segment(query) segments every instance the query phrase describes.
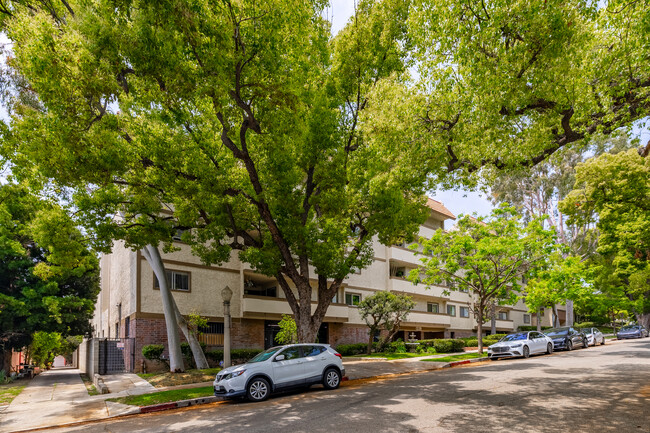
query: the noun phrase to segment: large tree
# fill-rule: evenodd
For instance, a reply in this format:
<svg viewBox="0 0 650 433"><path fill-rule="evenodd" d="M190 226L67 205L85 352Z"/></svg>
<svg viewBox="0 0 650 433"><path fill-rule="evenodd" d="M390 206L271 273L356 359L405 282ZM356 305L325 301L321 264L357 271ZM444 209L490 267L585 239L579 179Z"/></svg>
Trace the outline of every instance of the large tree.
<svg viewBox="0 0 650 433"><path fill-rule="evenodd" d="M410 312L416 305L412 298L405 294L395 294L389 291L380 291L363 299L358 305L360 316L366 323L369 328L369 337L367 349L368 356L372 353L374 338L383 330L384 334L379 340L379 351L382 351L387 344L396 334L399 330L401 323L406 320Z"/></svg>
<svg viewBox="0 0 650 433"><path fill-rule="evenodd" d="M333 40L321 12L326 2L284 1L159 2L70 2L74 15L61 8L58 18L44 8L17 10L5 26L14 43L15 58L10 62L22 79L18 93L34 96L13 99L11 126L4 135L4 149L16 164L14 172L24 175L27 160L38 165L40 173L69 188L81 223L102 239L125 238L129 247L138 248L164 240L178 228L192 229L183 237L206 264L229 260L233 249L257 271L276 278L297 320L299 341L313 341L332 299L348 274L371 263L373 236L387 244L414 232L426 216L422 171L412 147L368 140L358 131L359 114L368 105L368 93L380 79L404 73L408 44L403 33L408 3L400 1L361 2L353 21ZM312 315L312 289L316 288L318 304ZM114 214L121 212L121 227L115 227Z"/></svg>
<svg viewBox="0 0 650 433"><path fill-rule="evenodd" d="M487 307L494 303L503 304L513 304L519 299L522 279L554 249L554 237L552 232L544 229L539 219L534 219L525 225L521 223L521 217L513 207L501 206L493 211L491 218L486 220L464 216L458 220L456 227L449 231L437 230L431 239L421 239L423 249L422 268L411 272L410 280L430 284L440 284L451 281L450 291L466 290L472 298L471 308L477 323L477 334L479 338L479 353L483 351L482 335L483 325L488 319L489 312Z"/></svg>
<svg viewBox="0 0 650 433"><path fill-rule="evenodd" d="M57 333L64 336L89 334L92 330L90 324L99 287L99 276L98 261L94 253L87 248L85 240L72 221L58 205L41 199L27 192L24 187L13 184L0 185L0 358L0 369L7 369L5 363L11 360L11 349L21 349L29 344L34 333L38 331Z"/></svg>
<svg viewBox="0 0 650 433"><path fill-rule="evenodd" d="M598 241L598 252L611 262L612 268L617 277L622 280L625 293L631 303L630 307L637 318L638 322L646 327L650 327L650 236L650 158L641 156L635 149L613 155L605 154L577 166L576 187L561 204L561 209L575 220L595 219L600 235Z"/></svg>
<svg viewBox="0 0 650 433"><path fill-rule="evenodd" d="M366 266L372 258L370 242L374 235L387 244L413 233L426 214L421 198L426 173L432 186L474 182L482 167L532 166L567 144L580 145L597 131L608 133L647 114L646 2L632 2L615 15L581 1L552 1L361 0L349 24L333 38L322 12L328 1L320 0L120 2L105 0L94 2L2 2L3 28L14 42L9 75L14 87L10 122L3 135L3 150L23 173L36 165L40 173L72 189L81 222L99 236L125 238L129 247L140 248L169 238L170 229L189 228L187 240L206 264L228 260L233 249L257 271L277 278L297 321L300 341L312 341L334 295L350 271ZM105 229L118 209L124 212L123 232ZM318 307L311 313L312 288L317 291ZM161 216L161 206L171 212Z"/></svg>

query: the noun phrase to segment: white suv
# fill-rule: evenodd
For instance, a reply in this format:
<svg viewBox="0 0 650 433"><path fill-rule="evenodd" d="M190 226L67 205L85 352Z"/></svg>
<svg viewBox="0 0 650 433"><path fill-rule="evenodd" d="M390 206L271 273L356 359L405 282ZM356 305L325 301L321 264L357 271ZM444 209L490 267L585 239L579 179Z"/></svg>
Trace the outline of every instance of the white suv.
<svg viewBox="0 0 650 433"><path fill-rule="evenodd" d="M342 361L342 356L328 345L322 344L293 344L273 347L257 355L245 364L229 367L219 372L213 384L215 396L229 398L241 396L247 396L250 401L263 401L273 392L289 388L300 387L308 387L314 384L322 383L326 389L337 389L345 373Z"/></svg>

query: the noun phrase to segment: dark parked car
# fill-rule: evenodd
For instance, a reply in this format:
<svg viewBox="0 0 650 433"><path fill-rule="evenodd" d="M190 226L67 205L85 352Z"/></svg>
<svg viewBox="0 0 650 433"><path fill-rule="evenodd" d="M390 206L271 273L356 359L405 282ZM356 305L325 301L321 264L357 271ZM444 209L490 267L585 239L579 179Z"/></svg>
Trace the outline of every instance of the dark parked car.
<svg viewBox="0 0 650 433"><path fill-rule="evenodd" d="M648 337L649 333L643 326L639 325L629 325L621 328L617 333L617 339L640 338Z"/></svg>
<svg viewBox="0 0 650 433"><path fill-rule="evenodd" d="M579 331L572 327L562 327L560 328L555 328L544 331L545 334L553 340L554 350L564 349L571 350L577 346L588 347L588 340L586 336L583 332Z"/></svg>

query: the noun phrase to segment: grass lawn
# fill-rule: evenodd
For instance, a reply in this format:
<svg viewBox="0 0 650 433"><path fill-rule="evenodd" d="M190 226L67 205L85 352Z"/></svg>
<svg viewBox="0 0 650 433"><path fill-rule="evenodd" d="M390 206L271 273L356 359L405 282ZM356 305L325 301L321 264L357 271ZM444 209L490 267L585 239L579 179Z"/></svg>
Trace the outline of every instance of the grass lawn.
<svg viewBox="0 0 650 433"><path fill-rule="evenodd" d="M99 393L96 388L93 382L87 375L83 374L80 374L81 378L85 385L90 396L99 395Z"/></svg>
<svg viewBox="0 0 650 433"><path fill-rule="evenodd" d="M465 353L463 354L453 355L439 358L435 358L425 359L422 361L441 362L450 362L464 360L468 359L481 358L487 357L487 353L480 354L476 353Z"/></svg>
<svg viewBox="0 0 650 433"><path fill-rule="evenodd" d="M210 396L215 395L212 386L208 386L204 387L176 390L162 391L148 394L109 399L107 400L109 401L138 406L145 406L194 398Z"/></svg>
<svg viewBox="0 0 650 433"><path fill-rule="evenodd" d="M403 359L427 356L425 353L421 354L415 353L374 353L370 355L356 355L353 357L376 358L384 358L392 360L395 359Z"/></svg>
<svg viewBox="0 0 650 433"><path fill-rule="evenodd" d="M15 397L22 391L29 382L29 380L25 379L21 379L20 381L7 384L0 385L0 405L6 405L10 404Z"/></svg>
<svg viewBox="0 0 650 433"><path fill-rule="evenodd" d="M199 369L188 370L183 373L179 373L163 372L157 373L137 374L142 378L146 380L155 387L162 387L179 385L212 381L214 380L217 372L221 370L220 368L208 368L210 369L197 370Z"/></svg>

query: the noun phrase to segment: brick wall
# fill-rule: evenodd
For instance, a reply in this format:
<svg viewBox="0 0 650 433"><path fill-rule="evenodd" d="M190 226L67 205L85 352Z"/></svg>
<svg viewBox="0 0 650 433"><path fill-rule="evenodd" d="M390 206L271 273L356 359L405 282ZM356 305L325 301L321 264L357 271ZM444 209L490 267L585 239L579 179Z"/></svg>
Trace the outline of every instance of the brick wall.
<svg viewBox="0 0 650 433"><path fill-rule="evenodd" d="M369 328L365 326L359 326L337 323L329 323L329 342L332 347L342 344L363 343L367 343L369 335Z"/></svg>
<svg viewBox="0 0 650 433"><path fill-rule="evenodd" d="M264 321L262 320L248 319L232 320L231 339L231 345L233 349L252 348L264 349Z"/></svg>

